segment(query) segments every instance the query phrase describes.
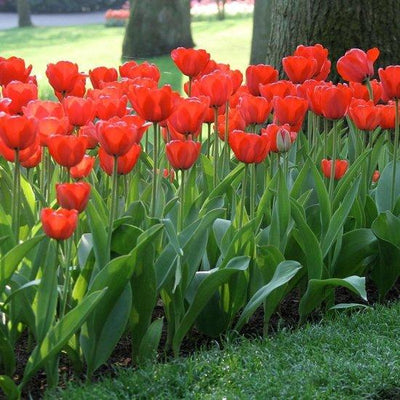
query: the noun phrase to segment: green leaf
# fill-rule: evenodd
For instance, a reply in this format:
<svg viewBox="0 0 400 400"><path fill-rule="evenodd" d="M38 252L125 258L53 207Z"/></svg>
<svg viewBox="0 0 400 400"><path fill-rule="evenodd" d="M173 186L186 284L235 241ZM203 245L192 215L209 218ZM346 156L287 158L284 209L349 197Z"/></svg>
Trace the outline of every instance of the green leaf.
<svg viewBox="0 0 400 400"><path fill-rule="evenodd" d="M92 235L93 240L92 243L97 265L97 269L101 270L108 262L110 258L110 254L108 254L107 243L107 237L106 226L105 222L107 219L102 218L101 213L99 213L91 199L87 205L86 212L90 228Z"/></svg>
<svg viewBox="0 0 400 400"><path fill-rule="evenodd" d="M333 215L330 221L328 230L322 241L321 245L321 249L323 258L325 258L335 241L339 233L344 225L352 207L356 198L358 191L361 177L355 182L348 191L341 204Z"/></svg>
<svg viewBox="0 0 400 400"><path fill-rule="evenodd" d="M16 385L13 380L9 377L4 375L0 375L0 386L2 390L6 396L8 400L19 400L20 398L20 393L17 386Z"/></svg>
<svg viewBox="0 0 400 400"><path fill-rule="evenodd" d="M43 235L41 235L25 241L12 248L9 252L0 258L0 292L2 291L15 271L18 267L20 263L30 250L37 245L37 244L46 237Z"/></svg>
<svg viewBox="0 0 400 400"><path fill-rule="evenodd" d="M136 243L137 239L143 231L139 228L135 226L128 224L123 223L114 230L112 237L111 250L116 253L120 255L124 255L129 253L134 247Z"/></svg>
<svg viewBox="0 0 400 400"><path fill-rule="evenodd" d="M169 242L172 246L177 254L177 255L181 256L183 255L183 251L181 247L180 246L179 240L175 226L172 223L170 219L163 219L160 221L164 224L165 228L169 241Z"/></svg>
<svg viewBox="0 0 400 400"><path fill-rule="evenodd" d="M342 238L342 246L340 252L332 270L333 277L344 278L353 274L363 274L365 267L371 262L369 258L376 259L378 252L378 241L371 229L364 228L351 231L344 234Z"/></svg>
<svg viewBox="0 0 400 400"><path fill-rule="evenodd" d="M13 376L16 366L16 360L13 347L9 339L6 335L4 330L0 328L0 365L2 365L2 371L9 376Z"/></svg>
<svg viewBox="0 0 400 400"><path fill-rule="evenodd" d="M311 279L308 284L307 290L301 299L299 307L299 313L302 320L310 313L317 308L335 287L344 287L360 296L363 300L367 301L367 296L365 288L365 277L351 276L343 279L335 278L331 278L323 280L319 279Z"/></svg>
<svg viewBox="0 0 400 400"><path fill-rule="evenodd" d="M399 236L400 228L400 218L393 215L389 210L378 215L372 225L372 230L376 236L380 239L385 241L400 249L400 234Z"/></svg>
<svg viewBox="0 0 400 400"><path fill-rule="evenodd" d="M184 337L191 327L202 310L218 288L220 286L228 281L236 273L246 270L250 262L250 258L245 256L232 258L224 269L217 269L199 272L208 275L199 285L193 300L185 314L175 333L173 340L173 349L175 354L179 353L180 345Z"/></svg>
<svg viewBox="0 0 400 400"><path fill-rule="evenodd" d="M94 292L85 297L80 304L68 313L49 330L41 343L38 343L28 360L24 372L22 381L20 385L21 388L28 382L35 372L39 370L46 362L57 355L68 341L71 336L78 330L98 304L105 293L107 289L102 289L104 290Z"/></svg>
<svg viewBox="0 0 400 400"><path fill-rule="evenodd" d="M138 362L141 364L151 360L155 358L161 337L163 324L163 319L161 318L152 322L142 340L140 345L139 352Z"/></svg>
<svg viewBox="0 0 400 400"><path fill-rule="evenodd" d="M375 198L378 210L381 213L387 211L392 211L391 204L392 181L393 167L393 162L389 162L385 167L382 172L379 179L376 189L376 193ZM400 161L396 161L396 179L394 187L395 189L395 204L400 194Z"/></svg>
<svg viewBox="0 0 400 400"><path fill-rule="evenodd" d="M319 242L315 235L307 223L304 213L304 209L299 205L297 201L292 198L291 201L291 208L292 216L296 224L297 230L295 229L292 231L295 238L306 257L306 262L308 277L310 279L319 279L322 277L323 269L323 258Z"/></svg>
<svg viewBox="0 0 400 400"><path fill-rule="evenodd" d="M256 310L267 298L274 290L284 285L292 279L302 267L298 262L289 260L281 262L277 267L275 272L270 282L264 286L259 289L253 296L247 304L242 312L238 321L235 327L236 330L240 330L242 327L250 318Z"/></svg>

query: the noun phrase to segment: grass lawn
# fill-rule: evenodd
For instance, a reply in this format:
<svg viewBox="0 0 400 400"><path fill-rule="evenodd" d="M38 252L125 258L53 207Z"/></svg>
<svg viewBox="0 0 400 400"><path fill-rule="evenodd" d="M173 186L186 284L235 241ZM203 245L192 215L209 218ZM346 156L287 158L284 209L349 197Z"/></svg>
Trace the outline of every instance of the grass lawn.
<svg viewBox="0 0 400 400"><path fill-rule="evenodd" d="M121 52L124 33L124 28L106 28L102 25L88 25L84 26L58 27L18 28L0 31L0 56L7 57L14 55L25 59L27 63L34 66L33 72L37 75L42 96L49 96L51 92L45 74L46 65L50 62L56 62L60 60L69 60L77 63L83 72L100 65L117 67L121 62ZM246 18L228 19L224 21L207 21L193 22L192 27L194 39L198 48L205 48L216 61L230 64L232 68L244 71L248 64L250 55L252 18ZM181 76L169 56L165 56L147 60L157 64L162 72L162 83L170 83L177 91L182 87Z"/></svg>
<svg viewBox="0 0 400 400"><path fill-rule="evenodd" d="M400 302L388 308L381 306L348 316L344 314L328 317L319 324L304 327L292 333L282 332L267 340L232 340L221 349L200 352L186 359L178 359L169 363L149 365L140 371L122 370L116 379L106 379L102 382L85 386L71 385L68 390L49 393L44 398L48 400L62 399L69 400L159 399L305 399L372 399L400 399L400 348L399 344L400 330Z"/></svg>

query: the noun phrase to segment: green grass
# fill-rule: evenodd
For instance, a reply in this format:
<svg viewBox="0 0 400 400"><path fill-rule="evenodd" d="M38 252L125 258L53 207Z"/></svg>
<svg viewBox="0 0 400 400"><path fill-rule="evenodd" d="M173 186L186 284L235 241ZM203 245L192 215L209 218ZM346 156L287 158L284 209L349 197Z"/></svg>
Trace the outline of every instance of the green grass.
<svg viewBox="0 0 400 400"><path fill-rule="evenodd" d="M139 371L121 370L118 377L87 386L71 385L67 390L45 395L46 400L61 399L75 400L154 399L304 399L400 399L400 348L399 344L400 330L400 302L389 308L377 306L375 310L368 310L349 316L345 314L338 315L317 325L307 326L292 333L282 332L267 340L250 340L241 339L226 345L221 349L200 352L186 359L181 359L165 364L150 365Z"/></svg>
<svg viewBox="0 0 400 400"><path fill-rule="evenodd" d="M0 31L0 56L7 57L14 55L25 59L27 63L33 65L33 73L37 75L41 94L47 97L51 90L47 83L45 72L47 64L56 62L60 60L69 60L77 63L83 72L100 65L117 67L121 62L121 53L124 29L120 27L106 28L102 25L89 25L85 26L27 28L19 29L12 29ZM232 68L244 71L249 62L251 37L252 19L247 17L240 19L228 19L224 21L209 21L193 22L192 27L194 40L199 48L206 48L217 62L230 63ZM170 83L177 91L182 87L181 76L168 55L161 57L153 58L147 60L157 64L162 72L162 83Z"/></svg>

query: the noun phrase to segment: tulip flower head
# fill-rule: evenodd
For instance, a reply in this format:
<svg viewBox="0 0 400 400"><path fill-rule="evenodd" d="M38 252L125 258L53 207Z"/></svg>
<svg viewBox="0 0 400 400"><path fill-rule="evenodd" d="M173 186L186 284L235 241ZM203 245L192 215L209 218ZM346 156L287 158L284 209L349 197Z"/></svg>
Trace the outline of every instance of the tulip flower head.
<svg viewBox="0 0 400 400"><path fill-rule="evenodd" d="M348 161L346 160L335 160L334 173L334 180L338 180L342 178L346 172L348 167ZM321 168L324 176L328 178L332 177L331 176L331 168L332 160L323 159L321 162Z"/></svg>
<svg viewBox="0 0 400 400"><path fill-rule="evenodd" d="M63 240L67 239L72 236L77 226L78 220L78 211L74 209L70 210L61 208L58 210L54 210L50 208L44 208L41 212L41 219L43 230L47 236L56 240Z"/></svg>
<svg viewBox="0 0 400 400"><path fill-rule="evenodd" d="M347 51L337 62L337 70L339 74L344 80L349 81L358 82L360 83L367 79L371 78L374 74L374 69L373 65L379 56L379 49L375 48L370 49L366 52L358 48L354 48Z"/></svg>

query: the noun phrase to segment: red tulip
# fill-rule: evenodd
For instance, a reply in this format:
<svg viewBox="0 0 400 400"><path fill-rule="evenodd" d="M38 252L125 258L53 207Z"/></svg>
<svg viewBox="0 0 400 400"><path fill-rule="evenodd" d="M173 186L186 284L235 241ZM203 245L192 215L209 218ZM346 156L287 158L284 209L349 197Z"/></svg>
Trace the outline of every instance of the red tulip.
<svg viewBox="0 0 400 400"><path fill-rule="evenodd" d="M84 98L72 96L64 97L63 104L62 102L66 114L68 117L71 124L75 126L82 126L87 124L94 119L96 111L95 104L92 99L88 98Z"/></svg>
<svg viewBox="0 0 400 400"><path fill-rule="evenodd" d="M117 158L117 173L120 175L125 175L132 171L138 160L140 156L141 150L141 146L135 143L131 147L129 151L123 155ZM110 155L100 146L99 153L100 167L105 171L107 175L111 176L113 171L114 161L114 157Z"/></svg>
<svg viewBox="0 0 400 400"><path fill-rule="evenodd" d="M275 96L283 98L289 96L297 96L296 86L291 81L281 80L280 81L264 84L266 85L260 84L259 87L260 95L265 98L269 101L272 101Z"/></svg>
<svg viewBox="0 0 400 400"><path fill-rule="evenodd" d="M0 57L0 85L4 86L8 85L11 81L18 81L26 83L29 81L29 76L32 69L32 64L27 67L25 66L25 62L23 59L16 57L11 57L7 59Z"/></svg>
<svg viewBox="0 0 400 400"><path fill-rule="evenodd" d="M48 117L62 118L65 117L65 112L63 106L59 102L39 100L35 100L29 102L23 109L23 113L28 117L32 117L38 119L42 119Z"/></svg>
<svg viewBox="0 0 400 400"><path fill-rule="evenodd" d="M124 95L120 97L102 96L95 100L95 104L96 116L100 119L107 120L115 116L122 117L128 113L127 104L128 100L126 96Z"/></svg>
<svg viewBox="0 0 400 400"><path fill-rule="evenodd" d="M86 78L83 74L77 78L73 87L71 91L65 91L61 92L55 91L55 95L59 101L61 101L66 97L70 96L79 97L84 97L84 96L86 92Z"/></svg>
<svg viewBox="0 0 400 400"><path fill-rule="evenodd" d="M186 170L192 167L198 158L200 154L201 149L201 145L199 142L195 142L191 140L180 141L178 140L174 140L166 143L166 153L168 160L173 168L181 170Z"/></svg>
<svg viewBox="0 0 400 400"><path fill-rule="evenodd" d="M377 170L375 170L372 177L372 181L375 183L379 180L380 176L380 172Z"/></svg>
<svg viewBox="0 0 400 400"><path fill-rule="evenodd" d="M131 67L125 71L124 76L125 77L130 79L143 78L148 78L158 83L160 78L160 72L158 68L155 64L151 64L147 62L143 62L142 64L139 64Z"/></svg>
<svg viewBox="0 0 400 400"><path fill-rule="evenodd" d="M83 212L86 207L89 200L91 189L91 185L86 182L77 182L73 183L56 183L56 193L57 201L61 207L69 210L74 209L79 213Z"/></svg>
<svg viewBox="0 0 400 400"><path fill-rule="evenodd" d="M289 150L292 144L297 138L297 132L291 131L290 125L286 124L282 125L273 124L269 124L267 127L262 129L261 132L262 135L267 137L269 142L269 150L276 153L285 152Z"/></svg>
<svg viewBox="0 0 400 400"><path fill-rule="evenodd" d="M282 61L283 68L286 74L293 83L301 83L311 78L316 75L317 69L317 61L313 58L309 58L298 56L289 56L283 58Z"/></svg>
<svg viewBox="0 0 400 400"><path fill-rule="evenodd" d="M199 132L209 105L208 99L206 98L201 99L195 98L188 98L182 100L175 110L168 119L168 123L178 132L185 135L197 135Z"/></svg>
<svg viewBox="0 0 400 400"><path fill-rule="evenodd" d="M76 165L83 159L85 152L87 148L87 141L85 137L82 137L70 135L51 135L47 140L48 148L50 154L56 162L60 165L68 168L72 167Z"/></svg>
<svg viewBox="0 0 400 400"><path fill-rule="evenodd" d="M366 79L368 79L374 75L374 69L373 65L376 60L379 56L380 51L376 48L372 48L366 52L360 49L354 48L347 51L337 62L337 70L339 74L344 80L349 81L358 82L362 82Z"/></svg>
<svg viewBox="0 0 400 400"><path fill-rule="evenodd" d="M78 220L78 211L74 209L70 210L64 209L54 210L50 208L45 208L41 210L41 220L44 232L49 237L58 240L63 240L67 239L72 236L77 226Z"/></svg>
<svg viewBox="0 0 400 400"><path fill-rule="evenodd" d="M3 96L10 99L12 101L8 105L8 112L11 114L21 114L23 107L27 105L31 100L36 100L38 97L38 88L36 84L30 83L24 83L17 81L11 81L3 90Z"/></svg>
<svg viewBox="0 0 400 400"><path fill-rule="evenodd" d="M35 149L33 153L29 158L25 159L21 159L21 157L20 156L21 164L22 166L27 169L33 168L39 165L42 159L42 147L39 145L35 146L31 146Z"/></svg>
<svg viewBox="0 0 400 400"><path fill-rule="evenodd" d="M376 108L372 101L365 102L364 100L353 100L349 108L349 117L354 123L357 128L361 130L366 130L370 131L376 129L380 122L380 113L379 108Z"/></svg>
<svg viewBox="0 0 400 400"><path fill-rule="evenodd" d="M23 150L19 150L19 160L21 163L26 161L35 154L39 145L39 140L38 142L37 137L33 144ZM0 156L1 156L5 159L10 162L15 162L15 150L7 146L1 138L1 134L0 136Z"/></svg>
<svg viewBox="0 0 400 400"><path fill-rule="evenodd" d="M269 139L265 136L260 136L256 134L252 133L247 133L243 131L235 130L229 136L229 144L237 159L242 162L249 164L250 163L259 163L263 162L268 154L269 150Z"/></svg>
<svg viewBox="0 0 400 400"><path fill-rule="evenodd" d="M84 155L84 156L80 162L76 165L70 168L70 173L72 178L75 179L82 179L88 176L92 170L95 162L95 157L92 157L88 155Z"/></svg>
<svg viewBox="0 0 400 400"><path fill-rule="evenodd" d="M230 109L228 116L228 136L227 134L228 139L231 132L235 130L244 130L246 127L246 122L242 116L242 115L238 109ZM218 115L218 134L221 140L225 140L226 117L226 115Z"/></svg>
<svg viewBox="0 0 400 400"><path fill-rule="evenodd" d="M266 100L265 98L253 96L249 94L250 95L245 95L240 98L238 106L238 109L246 123L246 125L257 124L263 124L267 119L271 111L272 107L272 103Z"/></svg>
<svg viewBox="0 0 400 400"><path fill-rule="evenodd" d="M288 96L284 98L275 97L274 102L274 117L273 119L274 123L281 125L285 124L289 124L291 128L290 130L298 132L301 128L305 115L308 109L308 102L300 97L292 96Z"/></svg>
<svg viewBox="0 0 400 400"><path fill-rule="evenodd" d="M64 95L67 92L72 92L76 85L78 81L82 79L82 74L80 74L78 69L78 65L73 63L69 61L60 61L54 64L51 63L47 65L46 74L50 84L56 92L58 92Z"/></svg>
<svg viewBox="0 0 400 400"><path fill-rule="evenodd" d="M148 121L155 122L160 122L168 118L174 110L174 100L173 93L169 85L165 85L161 88L155 88L153 89L145 87L133 86L132 90L128 94L129 99L133 107L140 117Z"/></svg>
<svg viewBox="0 0 400 400"><path fill-rule="evenodd" d="M334 175L334 179L337 180L343 177L343 176L347 170L348 166L348 161L346 160L335 160ZM331 174L331 168L332 160L322 159L321 164L322 171L325 177L330 178Z"/></svg>
<svg viewBox="0 0 400 400"><path fill-rule="evenodd" d="M95 124L92 122L87 123L89 124L79 127L78 134L78 136L85 137L85 138L87 142L87 149L92 149L96 148L98 144L97 131Z"/></svg>
<svg viewBox="0 0 400 400"><path fill-rule="evenodd" d="M353 98L362 99L366 101L370 101L370 95L367 86L361 83L355 82L351 82L350 81L349 86L352 90L353 94ZM382 96L382 87L380 83L375 79L370 81L370 84L372 88L373 95L373 99L374 105L378 103Z"/></svg>
<svg viewBox="0 0 400 400"><path fill-rule="evenodd" d="M116 117L108 121L100 121L96 124L97 132L97 137L102 148L111 156L122 156L127 153L135 142L136 136L135 138L134 133L126 121L125 121Z"/></svg>
<svg viewBox="0 0 400 400"><path fill-rule="evenodd" d="M328 60L328 50L320 44L317 44L313 46L309 46L299 45L296 49L293 55L296 56L300 56L308 58L312 58L316 60L316 70L315 74L310 79L321 80L325 80L329 74L330 70L331 64L330 60Z"/></svg>
<svg viewBox="0 0 400 400"><path fill-rule="evenodd" d="M385 105L378 105L375 107L379 110L380 116L380 121L379 126L383 129L394 129L395 127L395 105L393 104L389 104Z"/></svg>
<svg viewBox="0 0 400 400"><path fill-rule="evenodd" d="M89 77L92 84L93 88L97 89L100 88L102 83L107 82L112 82L117 80L118 78L118 73L116 69L114 68L108 68L104 66L100 66L93 69L94 70L89 70Z"/></svg>
<svg viewBox="0 0 400 400"><path fill-rule="evenodd" d="M210 101L210 107L220 107L226 103L233 92L233 85L231 76L227 73L223 72L217 70L209 74L202 76L199 80L194 82L193 89L193 93L200 94L208 97Z"/></svg>
<svg viewBox="0 0 400 400"><path fill-rule="evenodd" d="M126 115L121 118L121 120L126 122L128 125L131 131L134 138L134 142L138 144L139 144L144 134L147 130L152 124L149 122L147 122L143 119L137 115Z"/></svg>
<svg viewBox="0 0 400 400"><path fill-rule="evenodd" d="M180 47L175 49L171 51L171 57L175 64L182 73L187 76L192 78L200 74L204 69L208 63L210 59L210 54L202 49L197 49Z"/></svg>
<svg viewBox="0 0 400 400"><path fill-rule="evenodd" d="M382 85L383 92L388 99L396 99L400 98L400 65L393 66L389 66L384 69L380 68L378 71L380 80Z"/></svg>
<svg viewBox="0 0 400 400"><path fill-rule="evenodd" d="M14 116L3 113L0 113L0 137L3 141L5 145L11 149L16 150L23 150L32 145L35 141L37 133L36 128L36 124L34 119L23 116L18 115Z"/></svg>
<svg viewBox="0 0 400 400"><path fill-rule="evenodd" d="M326 118L335 120L342 118L347 114L350 104L352 97L352 93L351 89L347 86L342 84L327 86L316 86L314 89L314 96L317 95L319 102L319 106L323 116Z"/></svg>
<svg viewBox="0 0 400 400"><path fill-rule="evenodd" d="M260 92L259 88L260 84L264 85L268 83L272 83L278 81L278 71L270 65L259 64L257 65L250 65L246 70L246 83L248 87L251 94L255 96L259 96Z"/></svg>
<svg viewBox="0 0 400 400"><path fill-rule="evenodd" d="M135 61L131 60L124 63L123 65L119 66L119 72L121 77L129 77L129 71L130 69L135 67L138 65Z"/></svg>
<svg viewBox="0 0 400 400"><path fill-rule="evenodd" d="M51 117L47 117L37 121L37 133L40 139L40 146L47 146L47 140L49 136L54 135L67 135L70 131L70 125L69 121L67 117L61 118Z"/></svg>

